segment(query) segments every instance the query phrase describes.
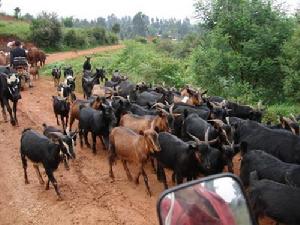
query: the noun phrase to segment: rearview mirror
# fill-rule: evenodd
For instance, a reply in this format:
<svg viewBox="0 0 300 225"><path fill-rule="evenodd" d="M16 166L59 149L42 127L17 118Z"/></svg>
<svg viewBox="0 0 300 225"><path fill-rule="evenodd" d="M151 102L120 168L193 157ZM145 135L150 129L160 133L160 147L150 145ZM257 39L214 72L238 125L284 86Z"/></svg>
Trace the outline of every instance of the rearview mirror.
<svg viewBox="0 0 300 225"><path fill-rule="evenodd" d="M167 190L162 193L157 203L157 209L160 225L173 225L177 224L196 225L256 225L252 216L249 205L239 178L234 175L227 173L223 173L223 174L211 176L184 184Z"/></svg>

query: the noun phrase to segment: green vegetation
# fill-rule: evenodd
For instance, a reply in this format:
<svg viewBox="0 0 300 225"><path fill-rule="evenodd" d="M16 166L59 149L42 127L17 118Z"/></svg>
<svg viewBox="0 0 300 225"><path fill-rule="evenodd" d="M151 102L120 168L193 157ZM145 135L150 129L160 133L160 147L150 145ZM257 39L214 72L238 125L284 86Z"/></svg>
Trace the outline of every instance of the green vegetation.
<svg viewBox="0 0 300 225"><path fill-rule="evenodd" d="M17 21L13 20L9 21L5 21L1 20L0 23L0 36L9 37L11 37L12 36L22 40L28 40L29 36L30 26L30 24L24 21Z"/></svg>

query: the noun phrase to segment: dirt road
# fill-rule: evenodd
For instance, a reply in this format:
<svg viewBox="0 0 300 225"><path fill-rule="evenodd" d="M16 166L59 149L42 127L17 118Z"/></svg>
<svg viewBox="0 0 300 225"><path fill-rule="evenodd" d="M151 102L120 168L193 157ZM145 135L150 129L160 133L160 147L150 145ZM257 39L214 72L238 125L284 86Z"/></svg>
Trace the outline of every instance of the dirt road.
<svg viewBox="0 0 300 225"><path fill-rule="evenodd" d="M57 53L50 54L47 58L46 62L47 64L60 61L62 60L75 58L81 56L97 53L98 52L111 51L120 49L124 47L123 45L115 45L111 46L107 46L99 47L91 49L84 50L78 51L61 52Z"/></svg>

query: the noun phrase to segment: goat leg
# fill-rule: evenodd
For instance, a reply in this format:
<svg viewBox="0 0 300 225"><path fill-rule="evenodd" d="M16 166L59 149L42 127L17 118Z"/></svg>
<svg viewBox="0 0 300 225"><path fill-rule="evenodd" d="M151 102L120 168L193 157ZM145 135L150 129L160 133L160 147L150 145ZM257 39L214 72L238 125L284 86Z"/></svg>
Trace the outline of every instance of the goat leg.
<svg viewBox="0 0 300 225"><path fill-rule="evenodd" d="M65 130L65 126L64 117L63 115L60 115L61 119L61 123L62 123L63 130Z"/></svg>
<svg viewBox="0 0 300 225"><path fill-rule="evenodd" d="M88 131L84 130L83 133L85 143L88 148L91 148L91 145L89 144L87 134L88 136Z"/></svg>
<svg viewBox="0 0 300 225"><path fill-rule="evenodd" d="M13 104L13 112L14 116L13 114L16 126L20 125L18 123L18 122L16 114L17 108L17 101L14 101Z"/></svg>
<svg viewBox="0 0 300 225"><path fill-rule="evenodd" d="M110 143L109 148L109 153L108 157L109 165L109 175L113 180L114 178L114 173L113 175L112 165L115 159L115 152L114 145Z"/></svg>
<svg viewBox="0 0 300 225"><path fill-rule="evenodd" d="M63 159L64 166L66 170L70 170L69 163L68 165L68 160L66 154L65 156L64 154Z"/></svg>
<svg viewBox="0 0 300 225"><path fill-rule="evenodd" d="M158 180L163 182L164 186L165 189L169 189L168 188L165 172L163 166L158 162L157 168Z"/></svg>
<svg viewBox="0 0 300 225"><path fill-rule="evenodd" d="M83 142L82 137L83 139L82 129L79 129L79 133L80 143L81 149L83 146Z"/></svg>
<svg viewBox="0 0 300 225"><path fill-rule="evenodd" d="M29 184L27 173L27 163L26 156L25 155L21 153L21 158L24 171L24 174L25 184Z"/></svg>
<svg viewBox="0 0 300 225"><path fill-rule="evenodd" d="M5 107L6 105L7 110L9 113L10 117L10 121L13 126L15 125L15 121L13 115L12 114L12 110L9 104L8 99L4 99L4 102L3 100Z"/></svg>
<svg viewBox="0 0 300 225"><path fill-rule="evenodd" d="M42 177L40 172L39 167L37 164L34 164L33 166L36 172L36 174L39 180L39 183L42 185L45 183Z"/></svg>
<svg viewBox="0 0 300 225"><path fill-rule="evenodd" d="M146 184L147 191L150 197L151 197L152 193L151 194L150 188L148 182L148 178L145 172L143 166L142 169L142 173L144 180L145 186Z"/></svg>
<svg viewBox="0 0 300 225"><path fill-rule="evenodd" d="M133 180L132 176L127 165L127 162L124 160L122 160L122 163L127 176L128 180L131 181Z"/></svg>
<svg viewBox="0 0 300 225"><path fill-rule="evenodd" d="M53 175L53 171L50 169L46 169L46 174L47 174L49 179L54 187L59 201L62 200L61 194L60 194L56 179L55 179Z"/></svg>
<svg viewBox="0 0 300 225"><path fill-rule="evenodd" d="M59 123L58 116L59 115L55 114L57 122L57 125L61 125Z"/></svg>
<svg viewBox="0 0 300 225"><path fill-rule="evenodd" d="M46 185L45 190L49 190L49 188L50 182L49 177Z"/></svg>
<svg viewBox="0 0 300 225"><path fill-rule="evenodd" d="M92 134L92 140L93 144L92 142L92 148L93 154L96 154L96 135L93 131Z"/></svg>
<svg viewBox="0 0 300 225"><path fill-rule="evenodd" d="M2 100L0 100L2 111L2 115L5 122L8 122L6 113L5 106Z"/></svg>
<svg viewBox="0 0 300 225"><path fill-rule="evenodd" d="M155 166L155 159L152 157L150 157L150 161L152 166L153 172L155 175L157 172Z"/></svg>

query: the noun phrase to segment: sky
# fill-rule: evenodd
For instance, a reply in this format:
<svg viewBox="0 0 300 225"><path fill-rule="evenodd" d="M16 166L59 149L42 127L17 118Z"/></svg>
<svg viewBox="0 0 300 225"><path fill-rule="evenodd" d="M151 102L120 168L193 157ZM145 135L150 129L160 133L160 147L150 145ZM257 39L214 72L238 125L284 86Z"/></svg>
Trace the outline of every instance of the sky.
<svg viewBox="0 0 300 225"><path fill-rule="evenodd" d="M60 16L71 16L83 19L85 18L89 20L99 17L103 17L105 18L113 13L118 17L127 16L134 16L137 12L141 11L148 16L153 17L166 18L173 18L182 19L186 18L193 19L194 15L194 9L193 4L196 0L86 0L82 1L78 0L1 0L2 4L0 11L5 12L9 14L13 14L13 9L19 6L22 14L28 13L36 15L42 11L55 12ZM291 11L296 8L300 8L300 0L278 0L286 3Z"/></svg>

